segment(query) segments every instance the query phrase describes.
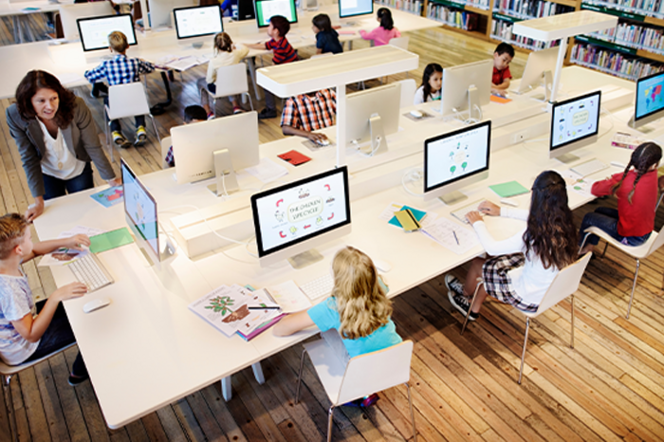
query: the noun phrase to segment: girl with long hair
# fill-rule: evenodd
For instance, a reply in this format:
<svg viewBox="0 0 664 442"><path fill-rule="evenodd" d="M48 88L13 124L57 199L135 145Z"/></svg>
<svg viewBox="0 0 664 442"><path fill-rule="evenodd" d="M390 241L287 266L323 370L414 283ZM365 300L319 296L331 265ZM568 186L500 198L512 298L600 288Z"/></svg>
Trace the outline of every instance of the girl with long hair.
<svg viewBox="0 0 664 442"><path fill-rule="evenodd" d="M598 227L626 246L639 246L647 241L654 227L655 213L658 195L658 186L657 169L662 156L662 150L660 146L651 142L647 142L640 145L633 151L630 160L623 173L618 173L604 180L595 182L590 190L594 196L616 195L618 202L618 209L603 207L597 208L594 212L588 213L584 216L580 231L582 246L585 240L585 245L581 252L591 251L598 242L599 238L595 235L588 235L584 238L586 229L592 226Z"/></svg>
<svg viewBox="0 0 664 442"><path fill-rule="evenodd" d="M556 171L545 171L540 174L533 184L530 211L501 207L487 201L480 203L479 211L489 216L504 216L527 221L522 230L513 236L501 241L495 240L488 231L479 212L470 212L467 216L490 259L474 258L464 284L450 274L445 276L450 303L465 316L470 308L469 320L476 320L482 304L488 295L526 312L536 311L543 297L556 275L561 269L574 262L577 256L577 233L569 207L565 181ZM485 281L471 307L470 301L480 277Z"/></svg>
<svg viewBox="0 0 664 442"><path fill-rule="evenodd" d="M415 105L430 101L438 101L442 99L442 80L443 70L442 66L436 63L430 63L425 68L423 74L422 83L415 93L414 100Z"/></svg>
<svg viewBox="0 0 664 442"><path fill-rule="evenodd" d="M329 16L326 14L318 14L312 18L312 29L316 37L316 54L332 53L335 54L343 52L343 48L339 40L339 35L335 29L333 29Z"/></svg>
<svg viewBox="0 0 664 442"><path fill-rule="evenodd" d="M377 20L381 25L369 32L360 29L360 36L365 40L374 40L374 46L379 46L388 44L390 39L400 37L401 35L400 31L395 27L391 12L388 8L379 8L377 12Z"/></svg>

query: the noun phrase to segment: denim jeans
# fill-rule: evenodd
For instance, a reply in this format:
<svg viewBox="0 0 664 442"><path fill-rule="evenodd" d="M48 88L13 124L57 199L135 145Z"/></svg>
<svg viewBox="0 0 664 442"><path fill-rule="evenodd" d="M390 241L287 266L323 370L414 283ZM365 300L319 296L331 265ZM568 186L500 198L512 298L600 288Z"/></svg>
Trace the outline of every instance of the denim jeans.
<svg viewBox="0 0 664 442"><path fill-rule="evenodd" d="M613 238L625 245L632 246L639 246L647 241L651 233L641 236L632 236L626 237L619 234L617 230L618 226L618 210L604 207L599 207L593 212L586 214L583 219L580 231L580 244L583 243L583 239L585 235L584 231L589 227L593 226L598 228L609 234ZM586 240L586 244L597 245L600 237L590 234Z"/></svg>
<svg viewBox="0 0 664 442"><path fill-rule="evenodd" d="M66 180L60 179L46 174L42 174L45 188L44 200L46 200L89 189L94 188L93 173L91 165L89 161L81 174L73 178Z"/></svg>
<svg viewBox="0 0 664 442"><path fill-rule="evenodd" d="M71 344L77 342L75 338L62 303L60 303L57 308L51 321L40 341L36 350L25 362L33 361L53 353ZM87 370L84 362L79 352L73 364L72 373L77 376L87 376ZM46 301L39 301L36 306L38 314L44 308Z"/></svg>

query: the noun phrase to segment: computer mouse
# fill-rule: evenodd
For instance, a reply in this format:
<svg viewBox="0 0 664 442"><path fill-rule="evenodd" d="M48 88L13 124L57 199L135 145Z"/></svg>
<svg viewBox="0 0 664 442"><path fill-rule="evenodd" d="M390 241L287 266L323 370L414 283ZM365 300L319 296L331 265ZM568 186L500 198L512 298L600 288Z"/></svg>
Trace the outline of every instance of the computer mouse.
<svg viewBox="0 0 664 442"><path fill-rule="evenodd" d="M379 271L384 273L388 273L392 269L391 265L387 262L382 260L377 259L373 259L374 264Z"/></svg>
<svg viewBox="0 0 664 442"><path fill-rule="evenodd" d="M315 142L317 145L325 147L330 145L330 143L329 139L318 139L320 140L316 140Z"/></svg>
<svg viewBox="0 0 664 442"><path fill-rule="evenodd" d="M94 311L104 307L110 304L110 302L111 302L109 298L98 298L91 301L90 301L83 306L83 311L86 313L90 313Z"/></svg>
<svg viewBox="0 0 664 442"><path fill-rule="evenodd" d="M423 117L423 113L420 111L416 110L412 110L411 112L410 110L410 115L414 117L414 118L418 118L418 119Z"/></svg>

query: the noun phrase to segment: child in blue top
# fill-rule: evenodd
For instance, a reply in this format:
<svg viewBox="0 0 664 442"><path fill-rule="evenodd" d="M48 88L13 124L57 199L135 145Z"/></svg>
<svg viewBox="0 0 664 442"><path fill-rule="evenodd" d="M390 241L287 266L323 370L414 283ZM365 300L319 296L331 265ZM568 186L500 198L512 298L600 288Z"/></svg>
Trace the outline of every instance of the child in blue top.
<svg viewBox="0 0 664 442"><path fill-rule="evenodd" d="M312 20L312 29L316 36L316 54L332 53L335 54L343 52L343 48L339 40L339 34L332 27L330 19L327 14L317 14Z"/></svg>

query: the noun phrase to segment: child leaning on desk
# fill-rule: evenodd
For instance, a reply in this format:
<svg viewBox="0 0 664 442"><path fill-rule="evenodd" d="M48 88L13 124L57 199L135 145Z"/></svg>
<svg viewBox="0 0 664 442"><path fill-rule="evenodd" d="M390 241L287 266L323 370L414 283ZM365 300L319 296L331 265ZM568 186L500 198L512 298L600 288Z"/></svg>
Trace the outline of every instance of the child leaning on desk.
<svg viewBox="0 0 664 442"><path fill-rule="evenodd" d="M332 53L335 54L343 52L343 48L339 40L339 35L336 30L333 29L329 16L326 14L318 14L312 18L312 29L316 36L316 54Z"/></svg>
<svg viewBox="0 0 664 442"><path fill-rule="evenodd" d="M492 93L502 96L504 96L510 84L510 80L512 76L508 67L515 55L514 49L509 43L501 42L496 48L493 55L494 63L492 78Z"/></svg>
<svg viewBox="0 0 664 442"><path fill-rule="evenodd" d="M284 135L293 135L307 138L316 143L322 143L328 138L325 134L313 132L313 131L328 127L334 124L336 112L336 94L334 90L330 89L324 89L316 92L290 97L285 103L280 124Z"/></svg>
<svg viewBox="0 0 664 442"><path fill-rule="evenodd" d="M100 65L93 69L85 72L85 78L93 84L105 79L109 86L132 83L140 81L140 74L146 74L154 71L155 67L152 63L136 58L127 57L126 52L129 47L126 35L119 31L113 31L108 37L110 52L115 56L110 60L105 60ZM144 145L147 140L147 134L145 128L145 115L135 116L136 130L136 135L134 146L139 147ZM114 143L124 148L129 148L130 144L122 133L121 125L118 120L113 120L110 124ZM104 97L104 103L108 105L108 97Z"/></svg>
<svg viewBox="0 0 664 442"><path fill-rule="evenodd" d="M440 101L442 96L442 82L443 70L442 66L436 63L430 63L425 68L423 73L422 84L415 92L413 105L417 105L430 101Z"/></svg>
<svg viewBox="0 0 664 442"><path fill-rule="evenodd" d="M79 249L83 246L90 246L90 239L85 235L76 235L71 237L41 242L33 244L29 224L24 216L17 214L8 214L0 218L0 357L7 365L17 365L42 358L76 342L61 301L83 296L87 291L86 286L79 282L69 284L58 289L50 295L46 301L42 301L36 305L26 276L21 269L22 264L36 257L52 252L61 247ZM70 385L75 386L86 380L89 375L79 352L74 363L69 379Z"/></svg>
<svg viewBox="0 0 664 442"><path fill-rule="evenodd" d="M360 36L365 40L373 40L375 46L387 45L391 39L401 37L400 31L395 27L391 12L388 8L380 8L377 12L377 19L380 23L380 26L369 32L360 29Z"/></svg>

